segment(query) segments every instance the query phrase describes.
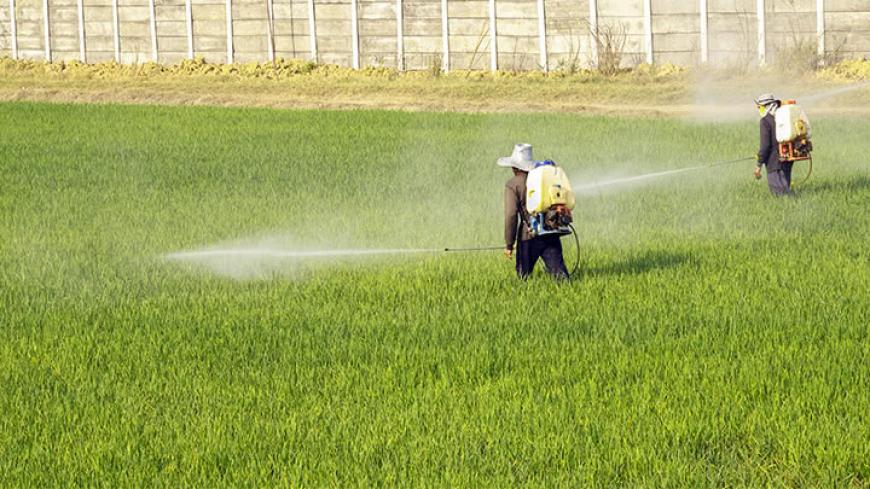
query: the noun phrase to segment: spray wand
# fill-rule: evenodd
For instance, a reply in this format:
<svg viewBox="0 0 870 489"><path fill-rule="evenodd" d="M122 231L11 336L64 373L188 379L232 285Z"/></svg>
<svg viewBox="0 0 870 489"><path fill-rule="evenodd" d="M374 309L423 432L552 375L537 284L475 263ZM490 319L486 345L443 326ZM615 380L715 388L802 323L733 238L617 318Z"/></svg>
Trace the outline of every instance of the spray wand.
<svg viewBox="0 0 870 489"><path fill-rule="evenodd" d="M752 160L756 159L755 155L754 156L746 157L737 159L722 161L712 163L707 166L709 167L713 167L726 165L740 162Z"/></svg>
<svg viewBox="0 0 870 489"><path fill-rule="evenodd" d="M503 250L505 246L487 246L485 247L479 247L457 248L444 248L443 251L446 252L465 252L484 251L488 251Z"/></svg>

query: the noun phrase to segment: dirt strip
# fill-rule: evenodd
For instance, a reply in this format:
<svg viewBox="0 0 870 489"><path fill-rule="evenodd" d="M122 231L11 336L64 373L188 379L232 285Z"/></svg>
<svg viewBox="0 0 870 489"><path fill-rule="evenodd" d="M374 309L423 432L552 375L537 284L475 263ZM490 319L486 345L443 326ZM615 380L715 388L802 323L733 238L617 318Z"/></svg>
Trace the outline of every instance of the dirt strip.
<svg viewBox="0 0 870 489"><path fill-rule="evenodd" d="M733 100L697 100L694 87L687 83L643 84L521 84L516 82L505 84L439 82L406 84L372 81L365 83L311 81L303 79L291 82L204 80L73 80L0 77L0 101L31 101L61 103L109 103L147 105L251 107L291 109L333 109L338 110L371 109L450 112L553 112L651 116L698 117L705 120L711 112L730 118L753 113L751 94L758 90L749 83L738 85L704 86L704 92L730 93ZM813 105L814 114L870 115L870 86L849 97L837 96L833 102ZM819 90L826 87L810 87Z"/></svg>

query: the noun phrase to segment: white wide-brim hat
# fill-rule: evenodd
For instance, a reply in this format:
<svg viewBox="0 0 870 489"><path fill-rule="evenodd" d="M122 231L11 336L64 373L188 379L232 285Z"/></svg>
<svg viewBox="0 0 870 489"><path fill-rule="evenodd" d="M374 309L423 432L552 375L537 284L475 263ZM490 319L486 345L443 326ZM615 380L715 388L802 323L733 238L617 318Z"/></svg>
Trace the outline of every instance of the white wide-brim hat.
<svg viewBox="0 0 870 489"><path fill-rule="evenodd" d="M776 103L780 102L773 94L769 93L765 93L760 95L754 100L757 105L762 106L767 106Z"/></svg>
<svg viewBox="0 0 870 489"><path fill-rule="evenodd" d="M535 162L533 156L533 147L529 144L516 144L514 148L511 156L499 158L497 161L498 166L515 168L522 171L529 172L534 166Z"/></svg>

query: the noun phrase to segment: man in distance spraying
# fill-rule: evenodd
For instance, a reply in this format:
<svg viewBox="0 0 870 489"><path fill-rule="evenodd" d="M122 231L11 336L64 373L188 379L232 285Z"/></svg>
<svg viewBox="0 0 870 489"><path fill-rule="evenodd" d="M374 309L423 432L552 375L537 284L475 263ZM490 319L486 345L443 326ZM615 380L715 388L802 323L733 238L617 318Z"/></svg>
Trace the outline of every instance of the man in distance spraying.
<svg viewBox="0 0 870 489"><path fill-rule="evenodd" d="M776 135L776 124L775 115L782 102L770 94L763 94L754 100L761 116L760 123L760 145L757 157L757 163L754 173L755 179L761 179L761 167L766 166L768 186L773 195L781 196L792 195L791 186L791 178L793 162L780 160Z"/></svg>

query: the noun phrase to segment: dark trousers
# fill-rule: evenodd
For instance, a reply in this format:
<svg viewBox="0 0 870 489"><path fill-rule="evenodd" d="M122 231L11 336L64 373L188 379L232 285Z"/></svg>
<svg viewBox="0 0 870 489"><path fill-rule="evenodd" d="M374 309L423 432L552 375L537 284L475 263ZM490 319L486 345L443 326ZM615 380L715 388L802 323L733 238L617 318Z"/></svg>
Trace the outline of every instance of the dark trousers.
<svg viewBox="0 0 870 489"><path fill-rule="evenodd" d="M539 258L543 259L546 268L549 274L558 279L565 279L569 278L569 274L563 259L562 248L560 237L556 235L549 235L518 242L516 253L516 267L517 273L520 278L525 279L533 272L535 265Z"/></svg>
<svg viewBox="0 0 870 489"><path fill-rule="evenodd" d="M767 172L768 185L771 192L775 195L779 196L792 194L791 187L791 181L793 162L785 162L780 164L781 169Z"/></svg>

